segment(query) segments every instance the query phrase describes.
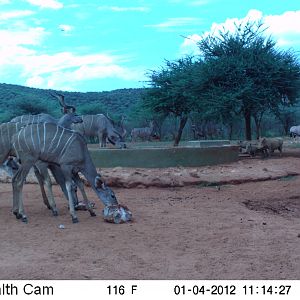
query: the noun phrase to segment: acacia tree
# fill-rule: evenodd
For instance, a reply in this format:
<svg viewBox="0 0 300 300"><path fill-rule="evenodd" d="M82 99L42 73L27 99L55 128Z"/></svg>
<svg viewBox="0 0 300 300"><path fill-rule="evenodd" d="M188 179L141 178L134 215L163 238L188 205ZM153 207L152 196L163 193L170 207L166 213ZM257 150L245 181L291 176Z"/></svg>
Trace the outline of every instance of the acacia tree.
<svg viewBox="0 0 300 300"><path fill-rule="evenodd" d="M297 95L299 91L300 67L298 60L292 51L285 52L277 50L276 43L269 37L265 37L263 26L261 22L248 23L236 25L236 29L233 33L221 29L216 35L209 35L202 38L198 44L205 66L205 75L206 80L205 84L206 92L201 85L202 92L206 95L207 101L213 101L220 110L225 105L227 112L229 107L237 114L243 116L245 123L245 136L247 140L251 140L251 117L255 117L258 122L258 116L268 109L274 109L280 105L285 105L283 99L288 99L289 104L292 105L296 102Z"/></svg>
<svg viewBox="0 0 300 300"><path fill-rule="evenodd" d="M151 109L155 113L159 113L165 115L173 115L179 118L179 127L174 140L174 146L178 146L179 143L190 112L197 108L199 104L199 95L195 94L193 87L195 86L197 72L197 68L195 68L196 63L194 62L192 57L186 57L175 61L166 61L166 64L157 71L151 71L149 75L150 81L150 88L147 92L144 98L144 106Z"/></svg>

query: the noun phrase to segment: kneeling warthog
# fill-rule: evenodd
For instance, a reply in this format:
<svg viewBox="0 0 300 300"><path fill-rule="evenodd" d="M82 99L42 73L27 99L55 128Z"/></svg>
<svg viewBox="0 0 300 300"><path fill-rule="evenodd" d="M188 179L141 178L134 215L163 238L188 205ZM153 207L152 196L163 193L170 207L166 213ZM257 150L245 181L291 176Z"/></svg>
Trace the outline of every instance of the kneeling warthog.
<svg viewBox="0 0 300 300"><path fill-rule="evenodd" d="M249 155L253 157L257 155L257 154L261 154L262 157L266 157L267 155L267 151L261 144L257 142L253 143L249 142L246 147L246 148L245 152L249 154Z"/></svg>
<svg viewBox="0 0 300 300"><path fill-rule="evenodd" d="M255 140L251 141L240 141L237 143L239 147L239 152L243 154L248 154L253 157L259 154L263 157L264 157L268 154L266 152L267 150L262 147L258 140Z"/></svg>
<svg viewBox="0 0 300 300"><path fill-rule="evenodd" d="M262 148L267 150L268 156L270 156L275 150L279 150L280 154L281 157L282 153L283 139L279 138L263 138L260 140L260 144Z"/></svg>

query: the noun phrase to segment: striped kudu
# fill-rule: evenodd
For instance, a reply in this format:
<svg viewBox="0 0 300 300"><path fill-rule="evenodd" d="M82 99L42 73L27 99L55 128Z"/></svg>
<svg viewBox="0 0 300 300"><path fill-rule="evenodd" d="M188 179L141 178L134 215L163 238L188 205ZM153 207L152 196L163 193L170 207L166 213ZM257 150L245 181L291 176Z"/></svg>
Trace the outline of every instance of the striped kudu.
<svg viewBox="0 0 300 300"><path fill-rule="evenodd" d="M12 145L12 149L18 159L21 163L20 167L13 178L13 211L17 218L22 218L23 222L27 222L27 217L24 212L22 193L24 181L31 167L39 160L46 162L51 165L59 165L65 180L69 203L70 212L73 223L79 222L74 207L74 201L72 193L72 179L74 174L82 173L90 184L104 205L118 205L115 195L111 189L105 185L100 176L97 172L89 153L84 138L79 134L75 132L50 123L37 123L28 125L23 128L14 135L12 140L6 142ZM96 214L88 202L85 204L92 217Z"/></svg>
<svg viewBox="0 0 300 300"><path fill-rule="evenodd" d="M38 160L34 166L34 172L37 178L41 191L44 203L48 208L52 210L53 215L57 216L57 210L52 189L52 185L50 177L48 171L48 166L56 181L60 186L67 199L68 199L67 191L65 185L65 181L63 176L58 166L50 166L46 163ZM29 115L25 115L14 118L9 122L18 122L24 125L39 123L50 123L58 125L68 129L70 129L72 123L82 123L82 118L75 114L76 110L74 106L66 105L64 99L63 95L55 96L57 95L51 95L58 98L61 106L62 106L64 115L60 119L56 119L51 116L47 114ZM80 176L75 175L73 179L74 179L75 185L73 185L73 197L76 201L75 204L78 205L78 199L75 190L77 185L78 186L84 198L87 202L87 197L85 192L83 183L79 177ZM44 184L46 186L48 193L48 197L44 188Z"/></svg>
<svg viewBox="0 0 300 300"><path fill-rule="evenodd" d="M152 121L150 121L149 125L150 125L149 127L137 128L133 128L131 132L131 141L134 142L135 142L137 138L139 138L143 140L147 140L150 141L153 134L154 128L154 122Z"/></svg>
<svg viewBox="0 0 300 300"><path fill-rule="evenodd" d="M106 116L102 114L95 115L82 115L83 122L80 124L76 124L72 125L72 128L86 137L91 137L98 136L99 140L99 147L105 147L106 143L106 137L108 141L117 147L122 148L126 148L126 144L124 143L124 139L122 138L122 134L117 130L110 119Z"/></svg>

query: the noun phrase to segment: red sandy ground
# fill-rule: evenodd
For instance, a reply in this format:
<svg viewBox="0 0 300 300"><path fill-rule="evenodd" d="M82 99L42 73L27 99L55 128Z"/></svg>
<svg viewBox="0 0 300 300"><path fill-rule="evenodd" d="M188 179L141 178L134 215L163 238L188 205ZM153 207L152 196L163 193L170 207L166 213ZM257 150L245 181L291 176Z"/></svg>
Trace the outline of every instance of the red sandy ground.
<svg viewBox="0 0 300 300"><path fill-rule="evenodd" d="M244 159L237 163L221 166L197 168L197 174L206 173L213 169L210 177L212 182L224 182L224 175L229 184L204 188L202 184L179 187L113 188L119 200L133 211L134 219L133 223L117 225L104 222L101 213L103 206L97 199L91 188L87 188L90 199L96 202L97 217L91 218L87 212L82 211L78 212L80 223L72 224L67 207L67 203L58 187L53 187L59 210L59 217L52 217L42 202L39 187L35 184L26 184L24 188L24 201L29 223L25 224L16 220L10 211L12 202L11 183L0 183L0 242L0 279L300 279L300 176L278 179L281 175L286 176L292 168L294 176L300 168L300 159L295 157L276 157L268 160L254 159ZM265 172L276 175L262 178L260 182L248 182L247 172L251 173L250 179L255 179L255 169L260 176ZM146 170L159 178L165 170ZM246 178L242 184L243 180L235 181L237 173L239 179ZM64 224L65 229L59 229L59 224Z"/></svg>

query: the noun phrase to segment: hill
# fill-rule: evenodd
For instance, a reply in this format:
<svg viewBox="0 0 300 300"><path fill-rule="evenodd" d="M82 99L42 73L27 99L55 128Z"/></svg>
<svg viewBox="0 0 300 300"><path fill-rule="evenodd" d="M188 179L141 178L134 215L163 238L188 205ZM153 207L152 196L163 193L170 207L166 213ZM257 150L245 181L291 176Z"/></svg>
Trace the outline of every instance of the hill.
<svg viewBox="0 0 300 300"><path fill-rule="evenodd" d="M60 116L60 109L56 98L52 97L51 94L60 93L64 95L66 103L71 105L75 105L79 113L109 113L110 116L114 116L129 115L132 110L139 104L145 89L122 89L104 92L88 92L84 93L80 92L66 92L33 88L17 85L1 83L0 86L0 122L7 121L13 117L20 114L45 112L56 116Z"/></svg>

